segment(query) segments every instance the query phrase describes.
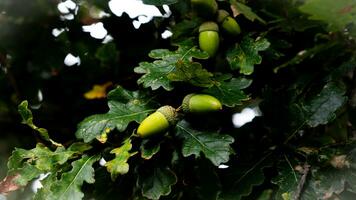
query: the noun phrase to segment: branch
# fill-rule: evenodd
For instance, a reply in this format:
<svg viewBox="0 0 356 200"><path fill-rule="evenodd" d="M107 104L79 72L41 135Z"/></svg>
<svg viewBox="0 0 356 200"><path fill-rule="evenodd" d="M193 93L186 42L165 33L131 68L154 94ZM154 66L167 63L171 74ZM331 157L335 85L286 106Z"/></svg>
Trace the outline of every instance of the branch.
<svg viewBox="0 0 356 200"><path fill-rule="evenodd" d="M306 181L306 179L310 170L310 167L312 167L308 164L306 163L303 165L303 169L302 174L303 174L300 180L297 188L297 192L295 193L294 200L299 200L303 189Z"/></svg>

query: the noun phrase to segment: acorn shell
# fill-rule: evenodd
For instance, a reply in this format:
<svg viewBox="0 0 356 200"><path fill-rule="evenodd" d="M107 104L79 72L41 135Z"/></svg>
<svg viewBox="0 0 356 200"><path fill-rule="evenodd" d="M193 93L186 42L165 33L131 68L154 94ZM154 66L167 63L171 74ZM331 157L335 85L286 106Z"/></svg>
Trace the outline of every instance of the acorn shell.
<svg viewBox="0 0 356 200"><path fill-rule="evenodd" d="M210 112L217 111L222 109L222 106L219 100L214 97L210 95L204 94L189 94L183 99L182 108L184 112L195 113L205 113Z"/></svg>
<svg viewBox="0 0 356 200"><path fill-rule="evenodd" d="M209 55L210 56L214 56L216 53L218 49L220 41L219 34L219 30L218 25L214 22L204 22L199 28L199 45L201 50L206 51Z"/></svg>
<svg viewBox="0 0 356 200"><path fill-rule="evenodd" d="M165 132L168 128L176 123L177 119L177 113L173 107L169 106L164 106L160 108L155 112L151 114L142 121L137 130L137 134L141 137L144 138L161 133Z"/></svg>
<svg viewBox="0 0 356 200"><path fill-rule="evenodd" d="M235 36L241 33L241 30L239 25L234 18L233 18L229 16L227 17L226 17L222 24L222 26L223 30L227 32L229 34Z"/></svg>
<svg viewBox="0 0 356 200"><path fill-rule="evenodd" d="M223 10L219 10L217 20L219 24L221 24L223 30L229 34L235 36L241 33L241 29L239 25L234 18L231 17L227 11Z"/></svg>
<svg viewBox="0 0 356 200"><path fill-rule="evenodd" d="M230 14L225 10L220 9L219 11L218 9L217 17L217 21L219 24L223 22L226 17L230 16Z"/></svg>

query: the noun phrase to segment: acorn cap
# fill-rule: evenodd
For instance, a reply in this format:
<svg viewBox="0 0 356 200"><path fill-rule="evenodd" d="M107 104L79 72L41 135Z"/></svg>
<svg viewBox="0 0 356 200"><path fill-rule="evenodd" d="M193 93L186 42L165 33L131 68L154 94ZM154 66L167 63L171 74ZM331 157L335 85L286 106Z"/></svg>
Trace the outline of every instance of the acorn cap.
<svg viewBox="0 0 356 200"><path fill-rule="evenodd" d="M219 32L219 30L218 26L215 22L209 21L208 22L204 22L204 23L200 25L199 29L199 33L206 31L214 31Z"/></svg>
<svg viewBox="0 0 356 200"><path fill-rule="evenodd" d="M218 11L217 18L217 22L220 23L222 23L225 19L227 17L231 15L226 11L221 9L219 10Z"/></svg>
<svg viewBox="0 0 356 200"><path fill-rule="evenodd" d="M168 122L170 126L172 126L176 124L178 120L178 112L177 114L176 109L171 106L167 105L165 106L163 106L158 109L157 108L157 112L159 112L164 115L164 116Z"/></svg>
<svg viewBox="0 0 356 200"><path fill-rule="evenodd" d="M189 94L185 96L182 103L182 107L183 111L187 113L188 112L190 111L189 106L189 102L191 97L195 95L194 93L190 94Z"/></svg>

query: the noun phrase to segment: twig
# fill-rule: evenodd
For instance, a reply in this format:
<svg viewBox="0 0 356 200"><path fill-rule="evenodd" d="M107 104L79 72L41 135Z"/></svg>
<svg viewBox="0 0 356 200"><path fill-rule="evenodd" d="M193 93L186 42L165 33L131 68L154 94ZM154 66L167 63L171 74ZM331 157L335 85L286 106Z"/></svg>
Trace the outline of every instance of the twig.
<svg viewBox="0 0 356 200"><path fill-rule="evenodd" d="M356 68L353 72L352 88L353 86L350 97L349 104L352 108L355 108L356 106Z"/></svg>
<svg viewBox="0 0 356 200"><path fill-rule="evenodd" d="M182 106L178 106L180 107L176 108L176 112L180 112L182 110Z"/></svg>
<svg viewBox="0 0 356 200"><path fill-rule="evenodd" d="M250 169L245 172L244 173L234 184L234 187L238 182L239 184L241 180L246 177L246 175L253 171L256 167L264 161L271 155L272 155L272 152L270 152L268 153L253 165Z"/></svg>
<svg viewBox="0 0 356 200"><path fill-rule="evenodd" d="M303 189L306 181L306 179L310 170L310 165L306 163L303 166L303 170L302 174L303 174L300 180L297 188L297 192L295 193L294 200L299 200Z"/></svg>
<svg viewBox="0 0 356 200"><path fill-rule="evenodd" d="M298 132L301 128L304 128L302 127L306 124L306 120L304 120L304 122L293 131L284 142L284 144L287 144Z"/></svg>
<svg viewBox="0 0 356 200"><path fill-rule="evenodd" d="M293 174L296 182L298 182L297 176L291 163L285 153L284 156L284 157L289 166L290 167Z"/></svg>

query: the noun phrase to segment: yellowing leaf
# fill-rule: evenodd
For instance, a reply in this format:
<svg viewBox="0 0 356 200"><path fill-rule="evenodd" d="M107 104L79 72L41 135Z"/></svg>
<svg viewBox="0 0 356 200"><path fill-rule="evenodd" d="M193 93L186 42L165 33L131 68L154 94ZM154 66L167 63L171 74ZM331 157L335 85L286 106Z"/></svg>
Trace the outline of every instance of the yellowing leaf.
<svg viewBox="0 0 356 200"><path fill-rule="evenodd" d="M111 129L110 128L106 128L104 132L100 135L95 138L101 143L106 143L107 139L108 139L108 135L107 134L111 132Z"/></svg>
<svg viewBox="0 0 356 200"><path fill-rule="evenodd" d="M92 99L96 99L105 98L107 96L106 92L107 88L111 86L112 84L112 82L107 82L101 85L94 85L92 89L84 94L84 96L85 98L90 100Z"/></svg>
<svg viewBox="0 0 356 200"><path fill-rule="evenodd" d="M286 192L287 193L284 193L281 195L283 199L284 200L290 200L291 198L291 197L290 193Z"/></svg>
<svg viewBox="0 0 356 200"><path fill-rule="evenodd" d="M124 141L123 145L117 148L113 149L110 153L115 154L116 157L112 160L107 162L105 165L107 168L107 169L109 173L110 171L112 180L115 180L118 175L122 175L127 173L129 170L129 165L127 162L129 158L137 153L137 152L130 153L129 151L132 149L132 144L130 139L128 139Z"/></svg>

